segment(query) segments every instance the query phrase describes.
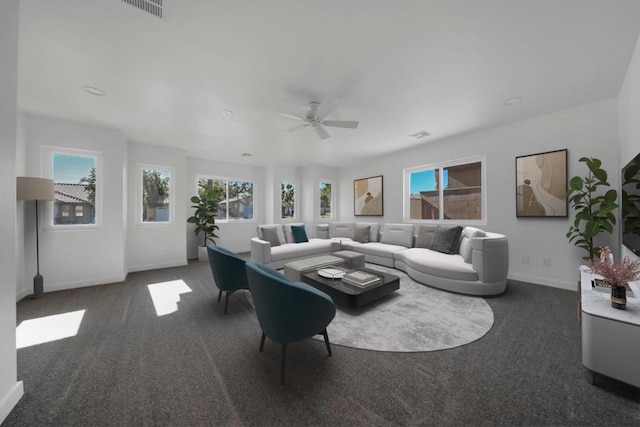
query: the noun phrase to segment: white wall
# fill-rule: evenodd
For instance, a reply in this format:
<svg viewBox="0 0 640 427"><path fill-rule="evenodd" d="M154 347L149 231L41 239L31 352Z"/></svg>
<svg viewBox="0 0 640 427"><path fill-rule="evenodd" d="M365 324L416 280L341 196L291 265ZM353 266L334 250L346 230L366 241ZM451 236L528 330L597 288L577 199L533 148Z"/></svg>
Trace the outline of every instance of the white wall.
<svg viewBox="0 0 640 427"><path fill-rule="evenodd" d="M228 163L195 158L188 158L187 191L187 197L183 198L188 216L192 215L193 210L189 208L190 204L189 198L197 193L197 175L203 175L249 181L254 182L254 220L243 220L224 222L217 221L216 223L220 228L217 234L216 244L235 252L250 252L250 238L256 236L256 226L265 222L265 187L264 183L265 175L263 167ZM197 258L197 247L202 244L202 234L196 238L194 231L195 226L189 223L186 228L187 250L188 259Z"/></svg>
<svg viewBox="0 0 640 427"><path fill-rule="evenodd" d="M186 265L186 210L185 201L187 201L187 156L184 150L139 143L129 142L128 149L127 188L128 196L127 218L128 222L127 251L127 263L128 271L137 271ZM173 199L172 206L171 221L166 223L142 224L140 220L141 216L141 193L142 177L139 165L148 165L171 168L174 172L171 198Z"/></svg>
<svg viewBox="0 0 640 427"><path fill-rule="evenodd" d="M622 166L626 164L636 155L640 152L640 37L637 43L618 98L619 126L620 164ZM637 259L634 253L622 246L622 255Z"/></svg>
<svg viewBox="0 0 640 427"><path fill-rule="evenodd" d="M466 157L486 155L487 225L486 230L505 234L509 238L510 266L509 278L518 280L575 290L578 277L577 268L584 253L570 244L565 237L571 218L515 218L515 156L568 148L569 177L586 174L586 167L577 160L584 156L600 158L606 170L610 171L610 182L615 189L618 184L619 159L617 152L617 103L615 99L609 99L498 127L438 141L363 163L356 163L342 169L340 185L340 220L353 220L353 196L347 189L352 188L354 179L383 174L384 182L384 217L366 217L366 221L403 222L402 202L403 168ZM596 241L617 247L617 238L610 239L599 237ZM545 256L551 259L551 267L542 267L542 260ZM520 255L529 256L529 264L520 263Z"/></svg>
<svg viewBox="0 0 640 427"><path fill-rule="evenodd" d="M4 420L23 394L23 384L17 380L16 336L15 332L16 322L16 254L15 250L16 230L16 196L15 173L17 125L17 98L18 38L18 0L0 1L0 77L0 137L0 180L3 184L0 188L0 196L3 201L0 205L0 264L0 336L0 423Z"/></svg>
<svg viewBox="0 0 640 427"><path fill-rule="evenodd" d="M103 170L102 223L94 227L79 229L63 229L50 227L50 214L52 202L40 202L40 270L44 278L44 292L122 281L125 277L124 244L126 232L122 214L126 195L123 191L123 167L126 157L126 139L121 131L105 127L85 124L29 114L25 114L24 132L26 141L27 176L43 176L44 147L87 150L101 153ZM23 293L32 291L31 278L36 274L34 211L34 202L18 202L25 204L25 281L22 285Z"/></svg>

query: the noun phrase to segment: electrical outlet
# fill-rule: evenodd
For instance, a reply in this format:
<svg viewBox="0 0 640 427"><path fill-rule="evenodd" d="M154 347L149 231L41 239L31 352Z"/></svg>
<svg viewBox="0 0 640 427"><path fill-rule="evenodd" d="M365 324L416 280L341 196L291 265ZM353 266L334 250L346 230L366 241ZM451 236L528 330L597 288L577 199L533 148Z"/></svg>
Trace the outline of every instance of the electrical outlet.
<svg viewBox="0 0 640 427"><path fill-rule="evenodd" d="M527 255L521 255L520 260L521 263L524 264L529 264L529 256Z"/></svg>
<svg viewBox="0 0 640 427"><path fill-rule="evenodd" d="M551 259L546 257L542 259L542 266L545 267L550 267L551 265Z"/></svg>

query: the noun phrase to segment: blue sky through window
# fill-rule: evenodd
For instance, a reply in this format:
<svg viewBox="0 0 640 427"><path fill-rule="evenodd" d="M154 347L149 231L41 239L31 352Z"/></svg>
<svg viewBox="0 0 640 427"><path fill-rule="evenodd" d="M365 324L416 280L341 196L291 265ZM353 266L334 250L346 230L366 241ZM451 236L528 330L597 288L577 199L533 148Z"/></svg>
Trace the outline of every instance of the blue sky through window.
<svg viewBox="0 0 640 427"><path fill-rule="evenodd" d="M88 177L92 168L96 167L96 158L81 156L53 153L53 180L57 183L66 183L68 184L79 183L81 178Z"/></svg>
<svg viewBox="0 0 640 427"><path fill-rule="evenodd" d="M437 172L438 171L433 169L429 170L426 170L410 173L410 194L418 194L422 191L431 191L436 190L435 183L435 175ZM444 173L444 188L446 188L448 184L448 172L445 168Z"/></svg>

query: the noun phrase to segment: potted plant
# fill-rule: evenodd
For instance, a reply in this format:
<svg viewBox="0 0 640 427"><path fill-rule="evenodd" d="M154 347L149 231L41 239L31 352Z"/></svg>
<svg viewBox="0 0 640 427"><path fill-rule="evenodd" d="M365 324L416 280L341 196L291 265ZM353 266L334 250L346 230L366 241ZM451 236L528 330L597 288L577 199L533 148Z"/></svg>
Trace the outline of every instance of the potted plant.
<svg viewBox="0 0 640 427"><path fill-rule="evenodd" d="M626 291L631 289L628 282L640 279L640 260L631 261L627 256L621 262L613 262L610 249L604 246L600 259L596 258L589 262L588 267L596 274L600 275L605 285L611 287L611 303L612 307L623 310L626 310Z"/></svg>
<svg viewBox="0 0 640 427"><path fill-rule="evenodd" d="M215 195L213 191L207 187L205 181L199 182L199 194L191 198L192 206L195 210L192 216L187 219L187 222L196 225L194 232L197 236L203 232L203 244L199 246L198 257L200 261L204 261L208 260L208 256L206 248L207 240L215 245L216 231L220 229L215 223L215 216L217 212L217 203Z"/></svg>
<svg viewBox="0 0 640 427"><path fill-rule="evenodd" d="M607 172L601 167L602 163L599 159L583 157L578 160L585 163L589 170L586 177L576 176L570 179L567 195L570 204L576 213L574 222L565 236L578 247L586 250L589 254L589 261L598 255L597 249L594 245L594 237L603 232L612 233L616 220L614 212L619 207L615 202L617 198L617 190L609 189L602 195L602 191L611 186L607 181Z"/></svg>

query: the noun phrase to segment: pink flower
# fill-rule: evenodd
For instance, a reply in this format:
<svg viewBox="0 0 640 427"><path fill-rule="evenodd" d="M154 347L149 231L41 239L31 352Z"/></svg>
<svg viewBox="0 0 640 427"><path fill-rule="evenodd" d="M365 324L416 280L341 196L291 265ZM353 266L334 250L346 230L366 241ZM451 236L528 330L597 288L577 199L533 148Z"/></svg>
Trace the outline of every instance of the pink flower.
<svg viewBox="0 0 640 427"><path fill-rule="evenodd" d="M603 277L603 282L611 286L622 286L629 289L628 282L640 279L640 260L631 261L628 257L625 257L623 261L613 263L605 259L604 261L596 259L589 262L588 267L595 273Z"/></svg>

